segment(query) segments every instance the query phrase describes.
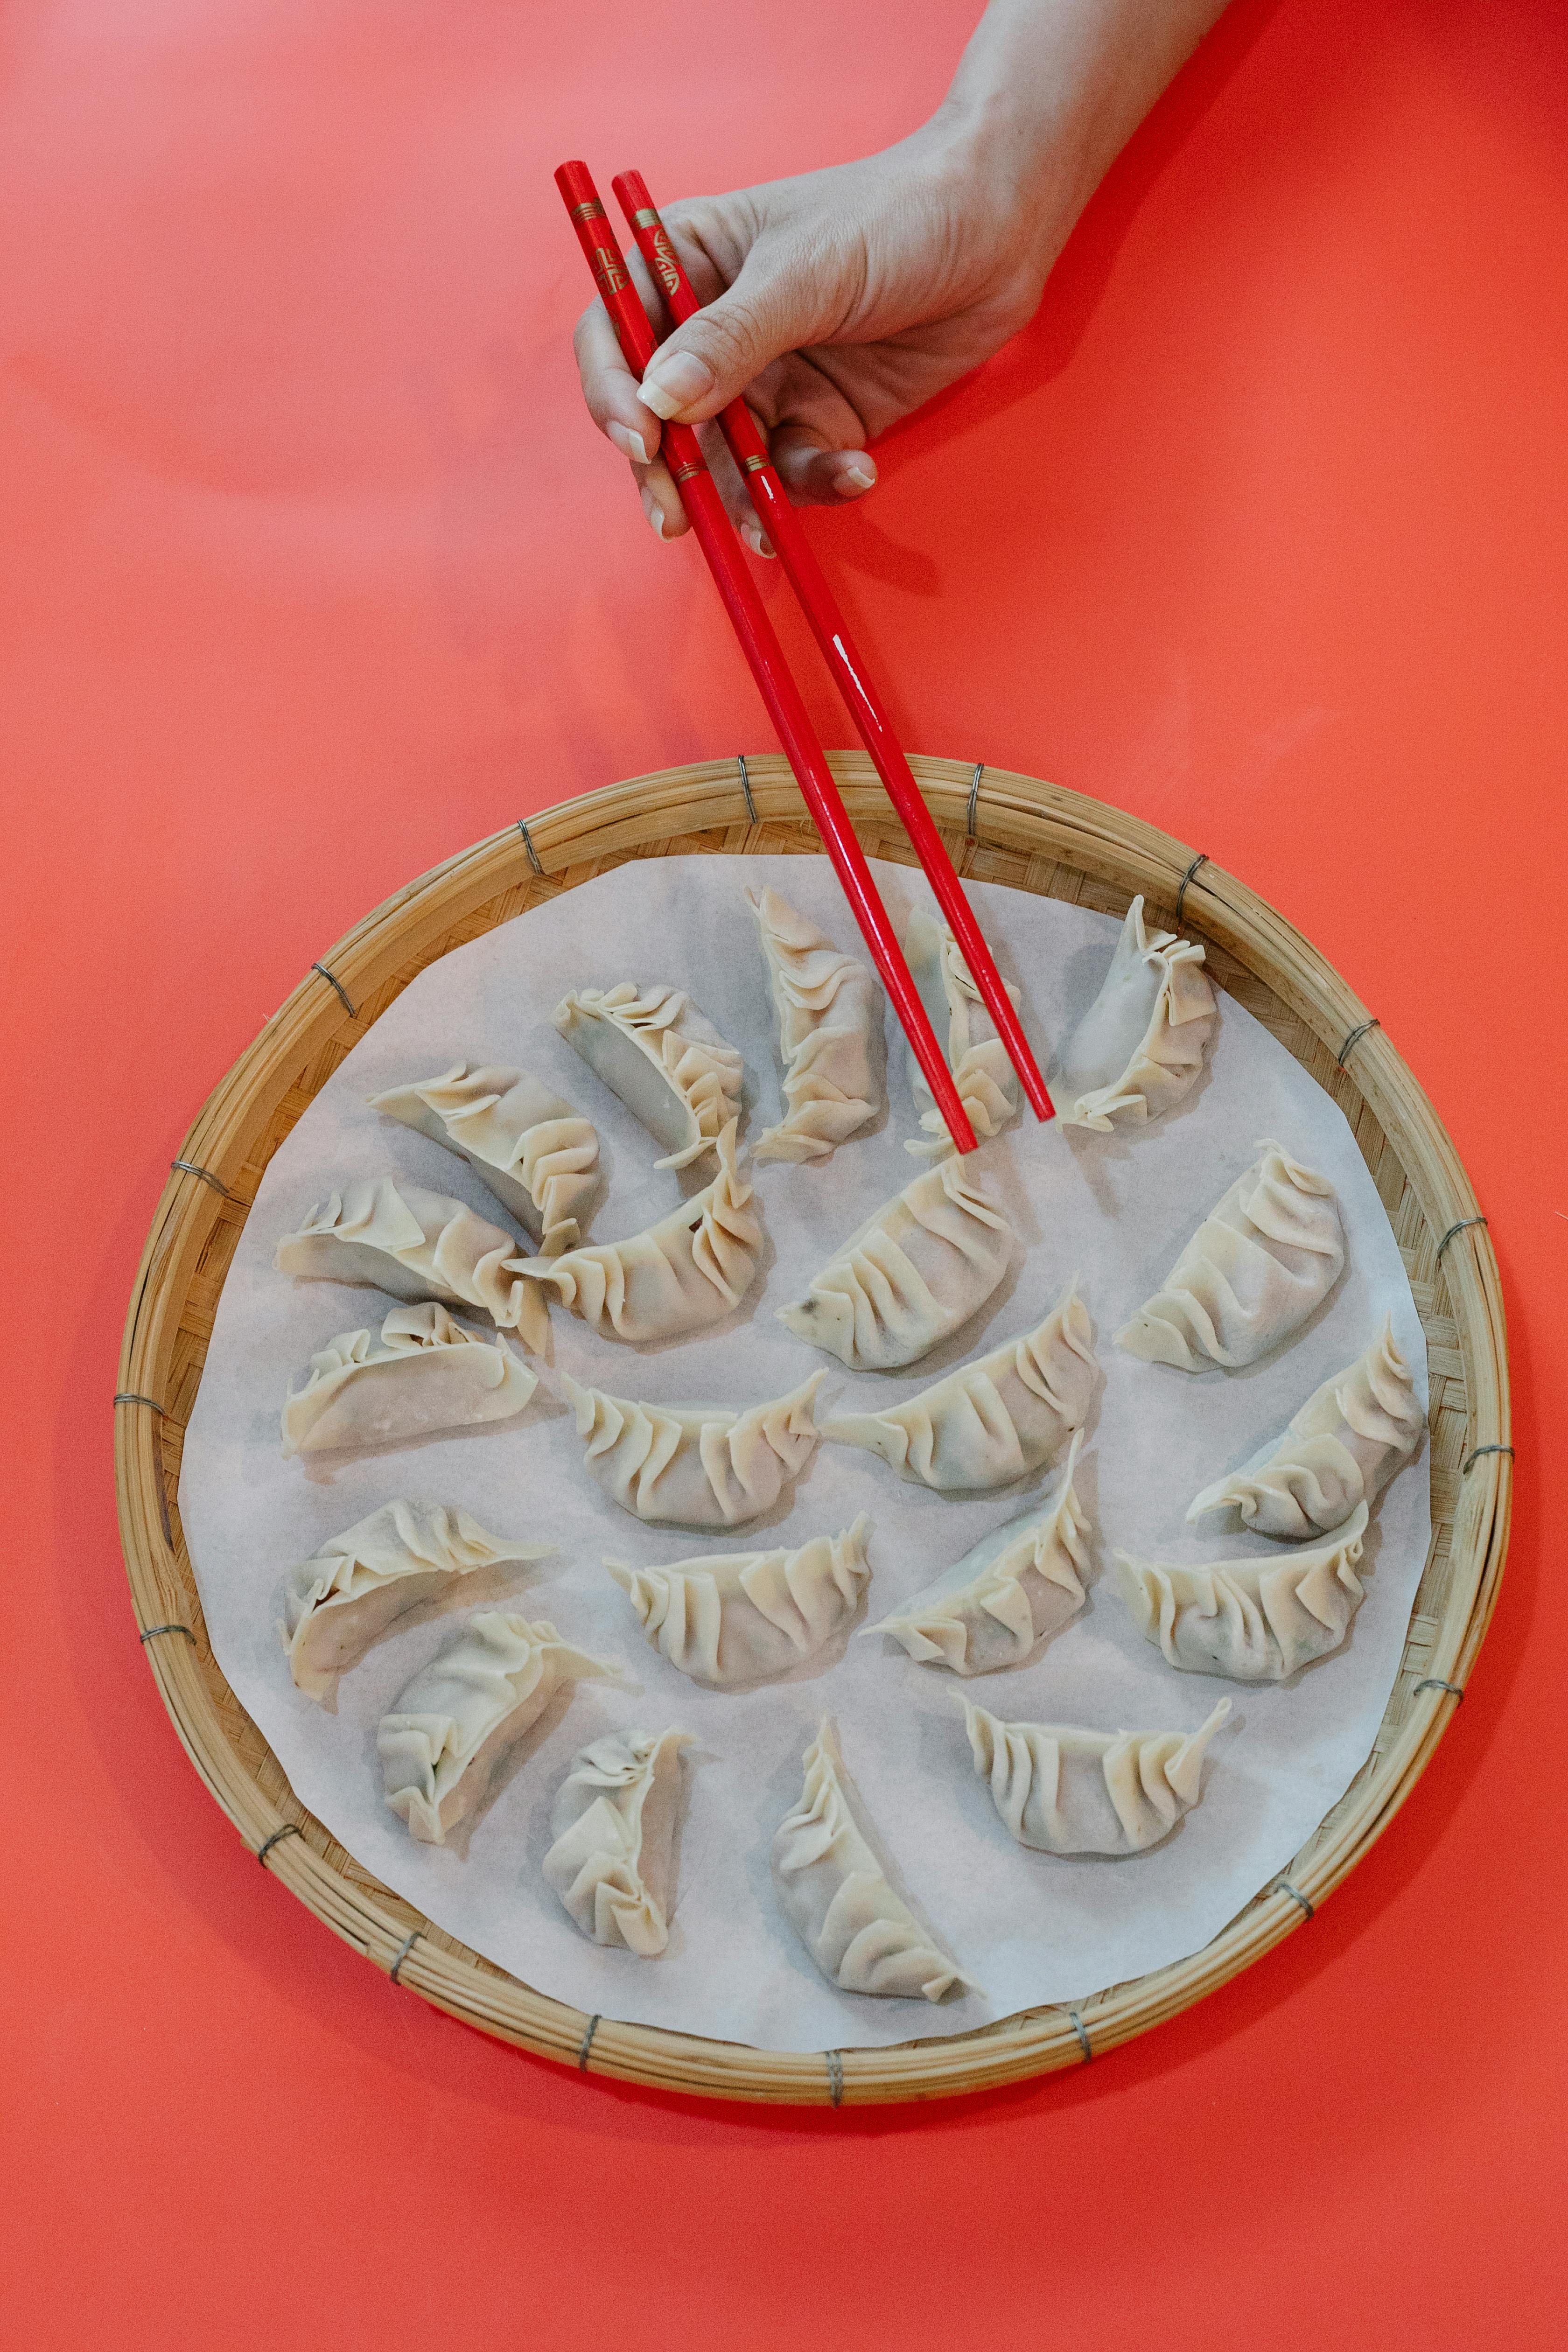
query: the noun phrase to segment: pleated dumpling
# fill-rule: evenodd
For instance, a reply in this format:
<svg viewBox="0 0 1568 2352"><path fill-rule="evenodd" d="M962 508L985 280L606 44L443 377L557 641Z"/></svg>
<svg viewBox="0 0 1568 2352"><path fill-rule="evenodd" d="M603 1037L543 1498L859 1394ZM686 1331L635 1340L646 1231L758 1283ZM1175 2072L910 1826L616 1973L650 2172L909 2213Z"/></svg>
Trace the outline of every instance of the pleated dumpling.
<svg viewBox="0 0 1568 2352"><path fill-rule="evenodd" d="M520 1278L523 1260L515 1239L456 1200L390 1177L350 1182L311 1209L301 1227L279 1240L274 1260L277 1269L298 1277L369 1285L407 1300L431 1299L482 1308L500 1328L517 1328L527 1346L538 1352L547 1345L548 1318L539 1297Z"/></svg>
<svg viewBox="0 0 1568 2352"><path fill-rule="evenodd" d="M1026 1514L987 1535L949 1570L867 1632L889 1634L918 1662L944 1666L963 1676L1026 1664L1041 1642L1057 1633L1082 1607L1086 1595L1084 1579L1089 1574L1089 1522L1073 1492L1073 1475L1082 1433L1074 1436L1061 1488L1046 1512Z"/></svg>
<svg viewBox="0 0 1568 2352"><path fill-rule="evenodd" d="M758 1138L752 1149L755 1160L802 1162L824 1159L877 1113L871 1047L878 1004L876 982L867 967L837 950L823 932L770 887L746 894L758 922L778 1023L785 1117Z"/></svg>
<svg viewBox="0 0 1568 2352"><path fill-rule="evenodd" d="M561 1303L603 1337L635 1343L667 1339L704 1327L730 1314L755 1276L763 1232L752 1186L735 1166L735 1125L731 1121L719 1139L720 1172L711 1184L664 1218L622 1242L584 1246L549 1261L531 1260L523 1269L528 1282L552 1290Z"/></svg>
<svg viewBox="0 0 1568 2352"><path fill-rule="evenodd" d="M634 1729L605 1734L580 1750L555 1799L552 1820L552 1843L543 1860L543 1875L579 1929L597 1943L650 1958L666 1949L674 1893L674 1845L680 1795L680 1750L692 1736L676 1728L658 1735Z"/></svg>
<svg viewBox="0 0 1568 2352"><path fill-rule="evenodd" d="M481 1806L498 1769L564 1684L589 1678L619 1678L620 1669L563 1643L552 1623L492 1611L471 1617L458 1640L413 1676L377 1727L377 1743L386 1802L418 1842L440 1843Z"/></svg>
<svg viewBox="0 0 1568 2352"><path fill-rule="evenodd" d="M1021 1097L1017 1076L950 927L940 917L918 909L910 918L903 940L907 961L938 1041L943 1046L960 1098L979 1142L993 1137L1016 1114ZM905 1141L906 1151L931 1160L952 1153L956 1147L911 1049L907 1061L923 1137ZM1003 982L1016 1009L1021 992L1011 983Z"/></svg>
<svg viewBox="0 0 1568 2352"><path fill-rule="evenodd" d="M771 1843L770 1866L779 1907L827 1980L847 1992L940 2002L956 1985L969 1990L955 1963L937 1948L891 1886L852 1809L839 1777L839 1757L830 1726L825 1717L816 1738L804 1753L805 1777L800 1802L780 1825Z"/></svg>
<svg viewBox="0 0 1568 2352"><path fill-rule="evenodd" d="M597 1483L625 1511L646 1522L713 1528L743 1524L767 1512L805 1466L818 1440L813 1412L814 1395L826 1373L817 1372L788 1395L743 1410L698 1405L658 1405L624 1399L562 1379L576 1416L576 1433L586 1444L586 1466Z"/></svg>
<svg viewBox="0 0 1568 2352"><path fill-rule="evenodd" d="M378 1339L367 1328L339 1334L310 1359L306 1379L286 1400L281 1419L285 1458L305 1452L411 1443L430 1434L509 1417L523 1410L538 1385L536 1375L513 1355L500 1333L493 1339L472 1330L434 1303L392 1310L384 1320Z"/></svg>
<svg viewBox="0 0 1568 2352"><path fill-rule="evenodd" d="M1245 1468L1229 1474L1200 1493L1187 1512L1188 1522L1233 1507L1249 1529L1270 1538L1298 1539L1332 1532L1364 1501L1369 1504L1419 1444L1426 1423L1409 1365L1393 1336L1390 1318L1377 1339L1355 1361L1323 1383L1293 1417L1283 1435Z"/></svg>
<svg viewBox="0 0 1568 2352"><path fill-rule="evenodd" d="M659 1168L682 1168L716 1147L726 1128L739 1118L744 1066L741 1055L726 1043L683 992L664 984L642 990L629 981L606 991L589 989L570 992L554 1010L554 1024L577 1053L667 1150Z"/></svg>
<svg viewBox="0 0 1568 2352"><path fill-rule="evenodd" d="M986 1781L997 1813L1014 1838L1026 1847L1059 1853L1126 1854L1143 1851L1161 1842L1200 1800L1205 1751L1230 1711L1230 1701L1221 1699L1202 1727L1192 1733L1102 1733L1070 1726L1003 1722L978 1706L963 1701L975 1772Z"/></svg>
<svg viewBox="0 0 1568 2352"><path fill-rule="evenodd" d="M489 1534L468 1512L431 1503L400 1499L388 1503L323 1545L289 1574L279 1631L293 1682L309 1696L325 1705L340 1678L405 1613L451 1588L454 1580L499 1563L531 1561L551 1555L552 1544L520 1542Z"/></svg>
<svg viewBox="0 0 1568 2352"><path fill-rule="evenodd" d="M1169 932L1146 929L1141 895L1130 907L1107 978L1067 1045L1056 1083L1068 1106L1062 1124L1108 1131L1117 1123L1140 1124L1159 1116L1183 1098L1200 1075L1215 1019L1215 996L1205 970L1205 949Z"/></svg>
<svg viewBox="0 0 1568 2352"><path fill-rule="evenodd" d="M1117 1585L1140 1631L1174 1667L1249 1682L1278 1681L1342 1645L1365 1591L1354 1570L1363 1550L1369 1510L1363 1501L1344 1527L1321 1547L1261 1559L1189 1566L1148 1562L1120 1552L1115 1555Z"/></svg>
<svg viewBox="0 0 1568 2352"><path fill-rule="evenodd" d="M1073 1284L1037 1328L952 1372L904 1403L878 1412L837 1416L821 1425L824 1438L877 1453L906 1480L942 1490L994 1490L1048 1464L1085 1419L1098 1375L1090 1318Z"/></svg>
<svg viewBox="0 0 1568 2352"><path fill-rule="evenodd" d="M915 1361L973 1315L1003 1279L1011 1254L1014 1234L1005 1214L965 1177L963 1161L954 1157L918 1177L859 1228L808 1285L806 1298L779 1310L779 1319L802 1339L837 1356L853 1370L889 1370Z"/></svg>
<svg viewBox="0 0 1568 2352"><path fill-rule="evenodd" d="M668 1566L634 1570L625 1562L606 1558L605 1566L629 1600L649 1643L694 1681L721 1689L783 1675L821 1651L851 1621L871 1572L866 1554L872 1522L863 1514L837 1537L819 1537L795 1548L693 1558Z"/></svg>
<svg viewBox="0 0 1568 2352"><path fill-rule="evenodd" d="M1194 1371L1211 1362L1234 1369L1251 1363L1291 1335L1329 1293L1345 1264L1344 1238L1335 1190L1330 1180L1296 1160L1276 1141L1259 1144L1261 1158L1236 1181L1187 1243L1163 1286L1116 1336L1116 1345L1135 1357Z"/></svg>
<svg viewBox="0 0 1568 2352"><path fill-rule="evenodd" d="M486 1186L522 1225L547 1257L577 1244L599 1182L599 1139L593 1124L530 1074L507 1066L473 1066L461 1060L439 1076L384 1091L368 1098L371 1106L467 1160Z"/></svg>

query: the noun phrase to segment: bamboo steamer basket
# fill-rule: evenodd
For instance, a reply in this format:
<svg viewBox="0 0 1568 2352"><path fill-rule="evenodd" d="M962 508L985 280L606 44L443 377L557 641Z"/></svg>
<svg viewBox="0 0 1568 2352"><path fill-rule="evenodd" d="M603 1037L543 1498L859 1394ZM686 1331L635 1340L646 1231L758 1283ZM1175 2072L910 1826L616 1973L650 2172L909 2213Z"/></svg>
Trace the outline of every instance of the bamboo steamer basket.
<svg viewBox="0 0 1568 2352"><path fill-rule="evenodd" d="M520 1982L430 1922L370 1874L303 1808L212 1658L176 1503L182 1443L226 1273L262 1171L316 1091L401 990L441 954L633 857L817 852L794 776L777 754L664 770L559 805L481 842L403 889L323 955L215 1091L188 1133L156 1211L130 1303L115 1401L117 1493L122 1542L142 1646L190 1759L249 1848L321 1920L405 1989L468 2024L548 2058L667 2091L763 2101L855 2105L963 2094L1089 2060L1178 2013L1305 1924L1393 1819L1454 1714L1496 1602L1506 1549L1512 1472L1503 1305L1495 1255L1461 1161L1421 1089L1375 1019L1321 957L1263 900L1219 867L1138 820L1035 778L931 757L911 763L962 874L1121 914L1140 890L1155 915L1203 938L1211 972L1320 1082L1344 1110L1393 1223L1426 1332L1431 1383L1429 1454L1433 1535L1394 1688L1366 1764L1297 1855L1202 1951L1068 2008L1043 2007L961 2035L821 2053L780 2053L588 2016ZM867 855L911 865L914 856L862 753L835 753L831 763Z"/></svg>

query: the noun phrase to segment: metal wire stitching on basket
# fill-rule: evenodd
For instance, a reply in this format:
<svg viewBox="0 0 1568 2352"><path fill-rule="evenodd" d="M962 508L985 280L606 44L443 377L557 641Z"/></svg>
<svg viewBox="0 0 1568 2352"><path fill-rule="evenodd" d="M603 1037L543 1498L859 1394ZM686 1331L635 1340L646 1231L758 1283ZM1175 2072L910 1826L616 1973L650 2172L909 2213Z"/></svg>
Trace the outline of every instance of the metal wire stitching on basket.
<svg viewBox="0 0 1568 2352"><path fill-rule="evenodd" d="M390 1983L398 1985L402 1967L408 1957L414 1945L419 1938L423 1931L416 1927L410 1931L398 1948L390 1965L388 1972Z"/></svg>
<svg viewBox="0 0 1568 2352"><path fill-rule="evenodd" d="M185 1172L194 1175L227 1200L237 1202L237 1196L212 1171L198 1164L176 1158L170 1164L172 1172Z"/></svg>
<svg viewBox="0 0 1568 2352"><path fill-rule="evenodd" d="M1373 1030L1382 1025L1379 1018L1373 1017L1351 1029L1336 1058L1336 1066L1343 1069L1347 1056L1356 1043Z"/></svg>
<svg viewBox="0 0 1568 2352"><path fill-rule="evenodd" d="M1175 918L1178 923L1182 920L1187 888L1202 866L1210 861L1208 853L1199 853L1194 856L1182 877L1175 904Z"/></svg>
<svg viewBox="0 0 1568 2352"><path fill-rule="evenodd" d="M1446 1250L1458 1234L1475 1227L1486 1227L1489 1222L1483 1214L1458 1221L1447 1229L1437 1245L1436 1259L1440 1263Z"/></svg>
<svg viewBox="0 0 1568 2352"><path fill-rule="evenodd" d="M288 1836L302 1836L303 1832L298 1824L285 1823L270 1834L256 1851L256 1860L266 1867L267 1858L273 1847Z"/></svg>
<svg viewBox="0 0 1568 2352"><path fill-rule="evenodd" d="M325 979L342 1003L351 1018L358 1018L358 1013L343 985L324 963L316 961L310 968Z"/></svg>

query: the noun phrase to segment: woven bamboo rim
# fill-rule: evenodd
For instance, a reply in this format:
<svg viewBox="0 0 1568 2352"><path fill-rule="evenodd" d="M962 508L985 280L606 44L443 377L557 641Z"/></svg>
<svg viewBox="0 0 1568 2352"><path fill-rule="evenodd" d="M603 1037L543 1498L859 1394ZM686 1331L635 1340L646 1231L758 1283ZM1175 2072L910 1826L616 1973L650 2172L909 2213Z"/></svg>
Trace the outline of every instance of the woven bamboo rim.
<svg viewBox="0 0 1568 2352"><path fill-rule="evenodd" d="M1376 1019L1296 930L1236 878L1139 820L1026 775L923 757L911 763L963 873L1121 914L1134 891L1206 941L1212 972L1323 1085L1346 1111L1389 1213L1409 1272L1430 1351L1432 1538L1400 1673L1368 1763L1289 1866L1197 1955L1066 2008L1038 2009L963 2035L844 2053L781 2053L593 2017L531 1990L437 1928L361 1867L301 1806L213 1660L175 1503L181 1448L224 1278L262 1170L316 1091L399 992L438 955L634 856L813 852L818 845L783 758L764 755L663 771L550 809L454 857L378 908L320 960L221 1083L192 1127L158 1205L130 1304L116 1402L116 1479L122 1542L143 1645L163 1697L195 1768L251 1851L318 1916L402 1985L466 2022L539 2054L647 2085L710 2096L847 2105L966 2093L1089 2059L1178 2013L1301 1927L1384 1829L1429 1759L1460 1697L1494 1607L1506 1550L1512 1475L1503 1304L1496 1260L1477 1202L1449 1137ZM862 754L839 753L831 761L867 853L910 865L913 855Z"/></svg>

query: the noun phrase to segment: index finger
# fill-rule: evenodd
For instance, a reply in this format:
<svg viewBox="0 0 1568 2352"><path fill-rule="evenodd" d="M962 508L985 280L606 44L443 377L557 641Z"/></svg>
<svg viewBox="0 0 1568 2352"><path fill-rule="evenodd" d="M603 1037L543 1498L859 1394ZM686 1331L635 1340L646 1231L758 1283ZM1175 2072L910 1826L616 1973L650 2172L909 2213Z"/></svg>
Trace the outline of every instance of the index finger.
<svg viewBox="0 0 1568 2352"><path fill-rule="evenodd" d="M635 463L646 465L657 455L660 438L659 422L637 397L638 379L627 367L613 326L602 302L596 299L579 319L573 338L584 401L593 421L620 452Z"/></svg>

